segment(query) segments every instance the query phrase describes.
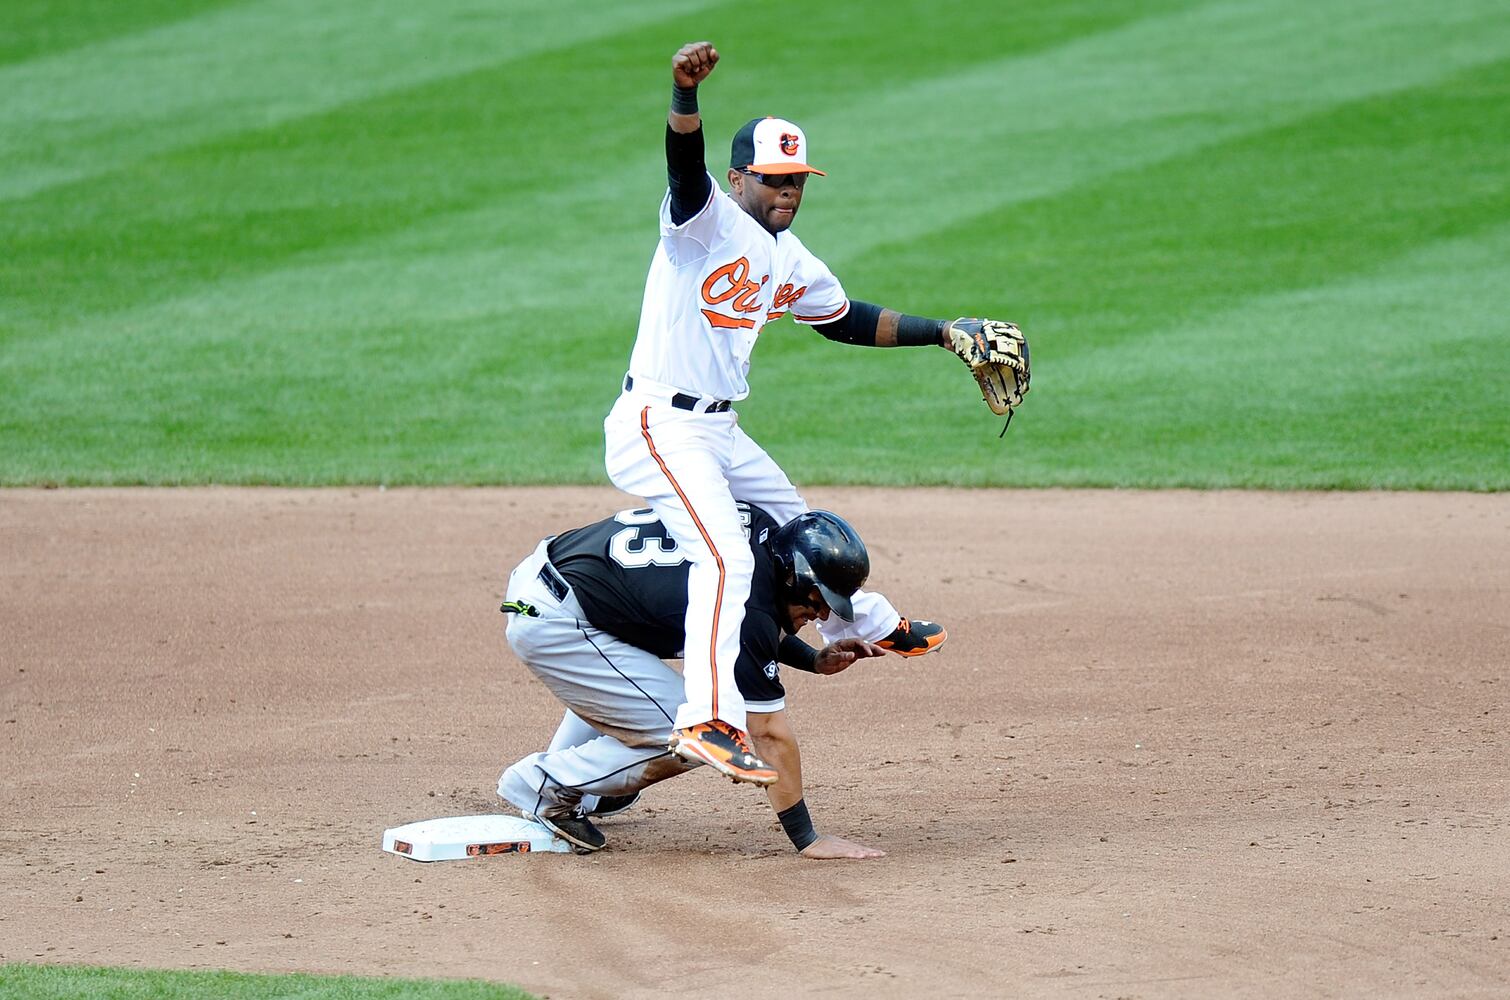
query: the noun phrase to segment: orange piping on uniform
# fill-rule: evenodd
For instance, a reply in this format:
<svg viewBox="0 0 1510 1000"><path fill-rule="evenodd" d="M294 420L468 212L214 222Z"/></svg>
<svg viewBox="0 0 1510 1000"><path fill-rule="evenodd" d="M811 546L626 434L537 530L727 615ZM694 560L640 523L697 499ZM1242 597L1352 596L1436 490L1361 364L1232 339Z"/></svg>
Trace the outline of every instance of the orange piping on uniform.
<svg viewBox="0 0 1510 1000"><path fill-rule="evenodd" d="M828 315L820 316L804 316L794 313L794 318L805 323L819 323L828 321L838 317L848 310L850 302L846 301L841 307Z"/></svg>
<svg viewBox="0 0 1510 1000"><path fill-rule="evenodd" d="M687 497L666 465L657 452L648 428L648 417L649 407L643 407L640 420L642 435L646 441L651 455L690 514L704 541L714 556L718 571L718 591L715 603L710 641L710 666L713 674L712 707L713 717L718 718L718 675L716 658L717 638L725 580L725 568L722 558Z"/></svg>

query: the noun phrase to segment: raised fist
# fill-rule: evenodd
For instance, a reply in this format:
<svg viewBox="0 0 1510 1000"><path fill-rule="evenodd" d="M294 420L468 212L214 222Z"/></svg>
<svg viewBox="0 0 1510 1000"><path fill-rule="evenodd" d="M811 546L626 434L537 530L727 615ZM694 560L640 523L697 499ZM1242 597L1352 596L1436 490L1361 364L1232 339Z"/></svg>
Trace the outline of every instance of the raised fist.
<svg viewBox="0 0 1510 1000"><path fill-rule="evenodd" d="M719 56L712 44L706 41L687 43L679 49L672 59L674 82L678 87L694 87L710 75L718 61Z"/></svg>

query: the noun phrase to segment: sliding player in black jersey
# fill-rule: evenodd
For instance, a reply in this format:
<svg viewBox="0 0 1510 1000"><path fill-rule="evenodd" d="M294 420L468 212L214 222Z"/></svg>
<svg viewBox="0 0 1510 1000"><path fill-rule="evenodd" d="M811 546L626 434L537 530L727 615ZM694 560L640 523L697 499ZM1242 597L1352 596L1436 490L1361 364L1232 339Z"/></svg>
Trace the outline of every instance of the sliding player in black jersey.
<svg viewBox="0 0 1510 1000"><path fill-rule="evenodd" d="M510 614L507 638L514 651L569 709L549 748L511 765L499 781L499 795L585 852L601 849L607 841L592 820L628 808L644 787L696 767L667 748L683 693L682 677L663 660L682 656L689 564L652 510L631 510L545 540L512 573L503 610ZM815 650L796 635L804 625L836 615L847 620L854 614L850 600L869 574L868 553L852 527L831 512L811 511L780 527L761 508L738 504L755 567L743 621L735 676L748 707L754 748L728 747L744 771L769 774L768 796L793 844L804 856L816 858L871 858L883 852L815 830L803 797L799 749L787 719L778 663L820 674L838 673L862 658L885 655L883 647L860 639L842 639Z"/></svg>

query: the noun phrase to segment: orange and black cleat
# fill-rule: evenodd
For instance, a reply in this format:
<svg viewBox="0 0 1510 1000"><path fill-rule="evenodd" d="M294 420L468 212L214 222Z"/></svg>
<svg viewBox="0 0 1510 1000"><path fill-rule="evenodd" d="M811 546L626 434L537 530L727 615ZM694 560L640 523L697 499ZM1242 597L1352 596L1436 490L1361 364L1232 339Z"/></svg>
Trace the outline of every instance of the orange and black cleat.
<svg viewBox="0 0 1510 1000"><path fill-rule="evenodd" d="M883 648L903 656L914 657L929 653L941 646L947 640L947 633L943 626L930 621L909 619L904 617L893 632L876 643Z"/></svg>
<svg viewBox="0 0 1510 1000"><path fill-rule="evenodd" d="M708 722L672 731L668 747L672 753L690 762L708 764L733 781L768 786L779 780L778 772L755 754L745 733L719 718Z"/></svg>

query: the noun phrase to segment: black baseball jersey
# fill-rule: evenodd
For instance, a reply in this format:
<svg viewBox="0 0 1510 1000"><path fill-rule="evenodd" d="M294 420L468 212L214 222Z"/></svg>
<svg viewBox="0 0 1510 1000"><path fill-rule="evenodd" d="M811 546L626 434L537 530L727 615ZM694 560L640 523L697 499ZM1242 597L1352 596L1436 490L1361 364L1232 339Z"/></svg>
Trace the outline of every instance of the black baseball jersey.
<svg viewBox="0 0 1510 1000"><path fill-rule="evenodd" d="M565 532L548 542L549 561L571 586L591 624L621 640L665 659L682 656L690 565L650 508L622 511L592 525ZM741 633L741 651L735 667L736 682L747 703L773 703L785 697L777 664L782 631L777 619L776 568L763 541L778 526L772 517L760 508L738 502L755 562Z"/></svg>

